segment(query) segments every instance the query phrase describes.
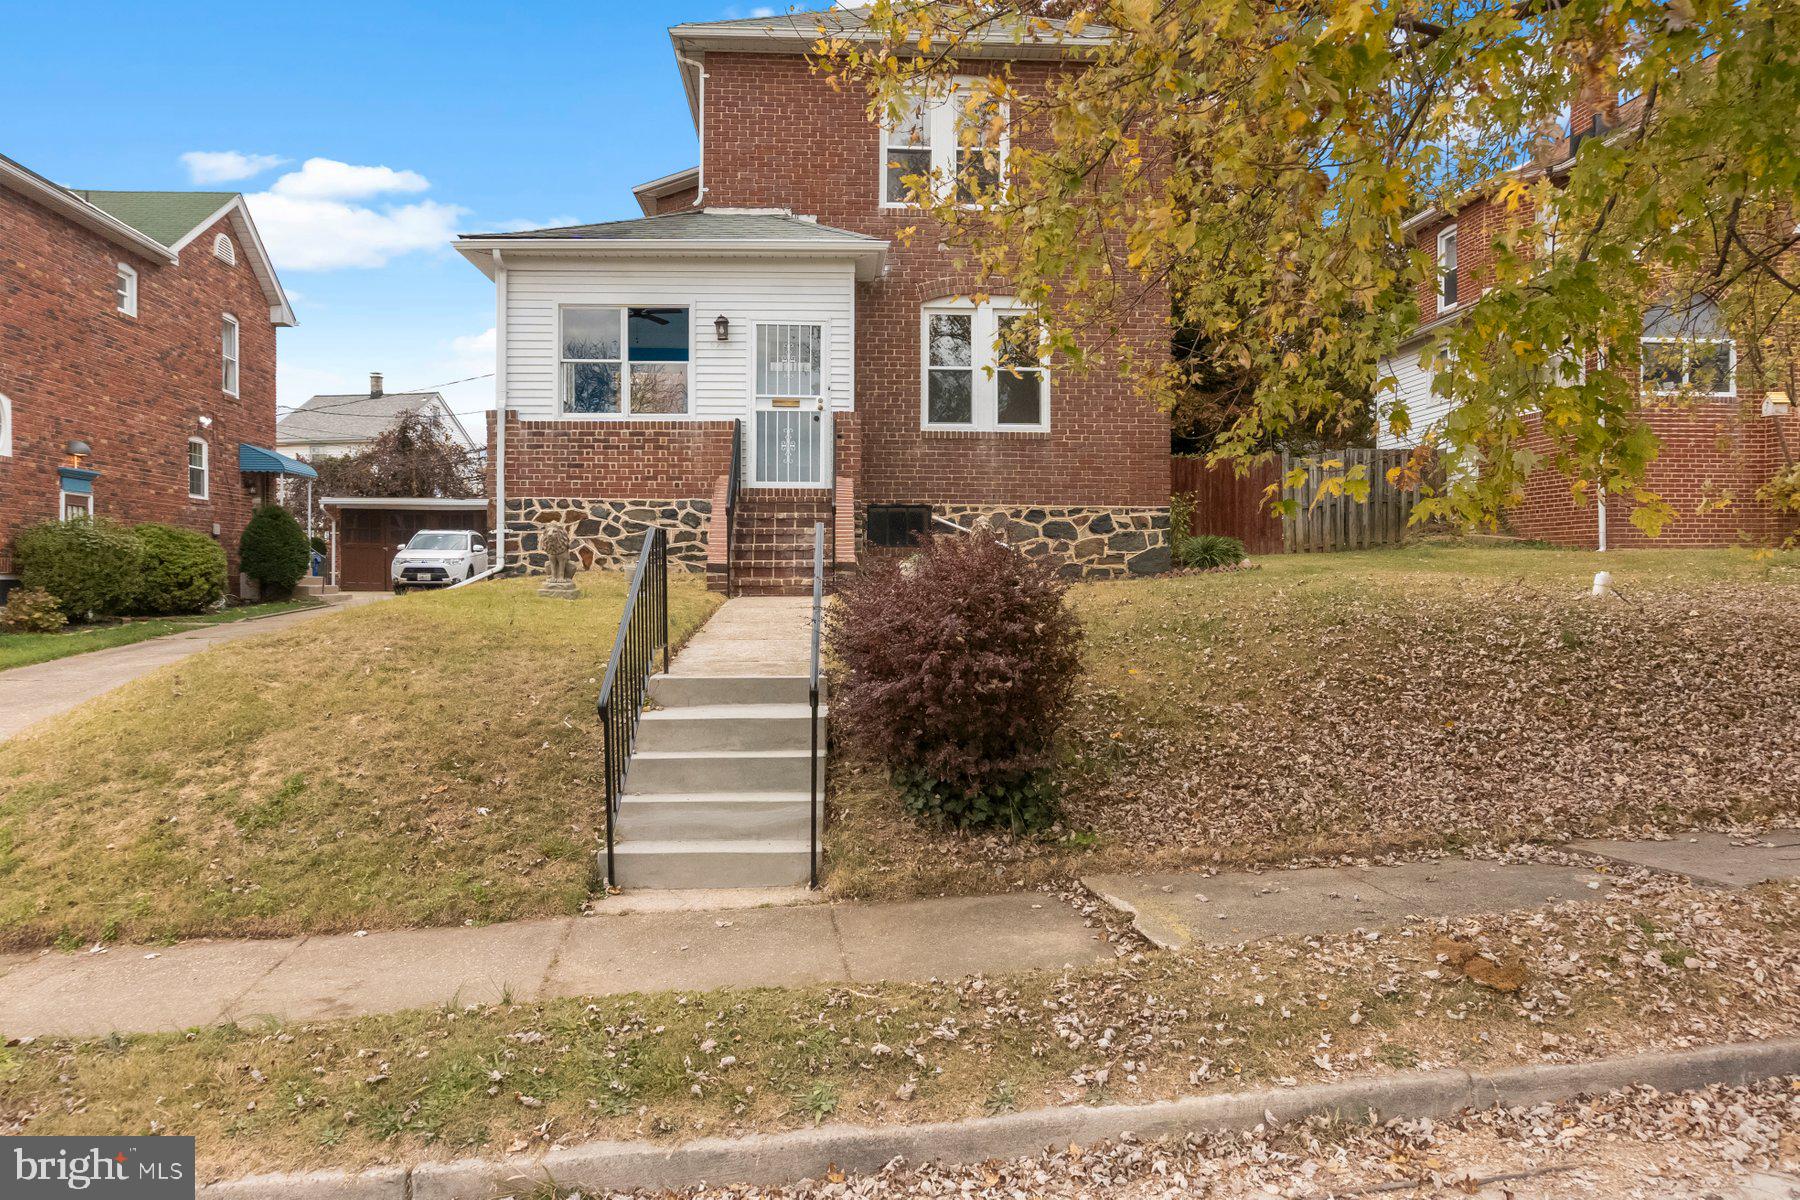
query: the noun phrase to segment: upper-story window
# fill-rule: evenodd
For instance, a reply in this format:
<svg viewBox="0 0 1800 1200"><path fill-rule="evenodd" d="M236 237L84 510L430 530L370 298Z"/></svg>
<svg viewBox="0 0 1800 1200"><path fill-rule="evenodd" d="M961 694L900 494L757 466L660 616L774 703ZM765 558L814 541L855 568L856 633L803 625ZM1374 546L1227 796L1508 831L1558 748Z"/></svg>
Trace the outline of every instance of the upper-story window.
<svg viewBox="0 0 1800 1200"><path fill-rule="evenodd" d="M135 317L138 312L138 275L135 269L124 263L118 263L115 281L116 307L118 312L124 315Z"/></svg>
<svg viewBox="0 0 1800 1200"><path fill-rule="evenodd" d="M1437 285L1437 309L1441 312L1455 307L1458 302L1458 259L1457 248L1458 236L1457 227L1453 225L1440 232L1437 238L1436 271Z"/></svg>
<svg viewBox="0 0 1800 1200"><path fill-rule="evenodd" d="M560 310L561 412L570 415L684 415L689 409L690 315L688 308L664 307L566 306Z"/></svg>
<svg viewBox="0 0 1800 1200"><path fill-rule="evenodd" d="M925 428L980 430L1041 430L1049 428L1049 379L1041 348L1042 328L1033 311L1010 300L998 299L976 305L962 300L927 304L922 311L922 423Z"/></svg>
<svg viewBox="0 0 1800 1200"><path fill-rule="evenodd" d="M221 351L221 381L223 392L233 396L239 395L239 325L234 317L227 315L222 317L220 341Z"/></svg>
<svg viewBox="0 0 1800 1200"><path fill-rule="evenodd" d="M202 438L191 438L188 442L187 466L188 472L188 494L190 498L203 500L209 497L208 445Z"/></svg>
<svg viewBox="0 0 1800 1200"><path fill-rule="evenodd" d="M12 420L10 401L6 395L0 393L0 458L13 455Z"/></svg>
<svg viewBox="0 0 1800 1200"><path fill-rule="evenodd" d="M929 178L928 191L935 198L946 198L953 187L960 203L975 203L998 188L1003 179L1010 142L1006 131L1007 109L1003 102L985 94L985 87L964 83L942 96L914 96L898 120L884 124L882 136L882 202L885 207L913 205L917 192L905 182L910 177Z"/></svg>
<svg viewBox="0 0 1800 1200"><path fill-rule="evenodd" d="M235 265L237 260L235 247L230 237L224 233L220 233L215 236L213 244L213 252L216 258L229 265Z"/></svg>
<svg viewBox="0 0 1800 1200"><path fill-rule="evenodd" d="M1641 380L1650 391L1665 394L1683 393L1708 396L1735 397L1735 343L1724 326L1715 305L1704 300L1681 311L1658 305L1645 311L1640 358Z"/></svg>

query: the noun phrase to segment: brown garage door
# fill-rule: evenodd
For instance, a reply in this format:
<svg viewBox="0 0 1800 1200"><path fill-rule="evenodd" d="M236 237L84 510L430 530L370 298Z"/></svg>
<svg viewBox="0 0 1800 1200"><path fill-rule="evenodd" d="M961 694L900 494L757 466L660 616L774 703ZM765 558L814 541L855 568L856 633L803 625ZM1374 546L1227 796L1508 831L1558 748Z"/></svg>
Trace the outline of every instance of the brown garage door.
<svg viewBox="0 0 1800 1200"><path fill-rule="evenodd" d="M465 511L429 511L373 509L347 509L340 512L338 518L338 544L339 586L347 590L388 590L391 586L391 566L398 547L422 529L481 529L486 523L484 510L478 508Z"/></svg>

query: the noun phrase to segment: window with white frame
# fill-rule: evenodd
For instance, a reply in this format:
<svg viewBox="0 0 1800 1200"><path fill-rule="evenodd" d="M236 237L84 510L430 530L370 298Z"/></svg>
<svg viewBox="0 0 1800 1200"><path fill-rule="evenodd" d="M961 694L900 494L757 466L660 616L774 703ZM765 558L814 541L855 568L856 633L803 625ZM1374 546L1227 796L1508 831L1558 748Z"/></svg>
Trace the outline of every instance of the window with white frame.
<svg viewBox="0 0 1800 1200"><path fill-rule="evenodd" d="M192 438L188 440L187 455L188 489L189 497L193 499L207 499L209 495L208 444L201 438Z"/></svg>
<svg viewBox="0 0 1800 1200"><path fill-rule="evenodd" d="M59 510L63 521L86 517L91 518L93 514L93 498L91 493L73 493L62 490L59 495Z"/></svg>
<svg viewBox="0 0 1800 1200"><path fill-rule="evenodd" d="M216 258L229 265L235 265L237 261L235 247L230 237L224 233L220 233L215 236L213 244L213 252Z"/></svg>
<svg viewBox="0 0 1800 1200"><path fill-rule="evenodd" d="M233 316L224 315L221 322L221 377L222 391L236 397L239 393L239 324Z"/></svg>
<svg viewBox="0 0 1800 1200"><path fill-rule="evenodd" d="M980 303L949 302L927 305L922 311L922 423L925 428L1001 431L1047 429L1049 424L1049 379L1042 355L1040 322L1031 310L1006 299Z"/></svg>
<svg viewBox="0 0 1800 1200"><path fill-rule="evenodd" d="M1657 393L1730 397L1735 395L1735 345L1712 302L1703 302L1678 310L1665 305L1654 306L1645 312L1640 351L1640 376L1646 388Z"/></svg>
<svg viewBox="0 0 1800 1200"><path fill-rule="evenodd" d="M996 190L1002 182L1010 141L1006 130L1008 111L1003 101L987 94L987 85L965 81L943 96L917 95L909 99L898 119L884 123L882 139L882 203L887 206L913 205L919 190L906 184L909 177L929 178L925 191L935 198L945 198L953 187L959 202L975 203Z"/></svg>
<svg viewBox="0 0 1800 1200"><path fill-rule="evenodd" d="M9 456L13 455L12 416L9 397L0 393L0 456Z"/></svg>
<svg viewBox="0 0 1800 1200"><path fill-rule="evenodd" d="M135 317L138 312L138 275L135 269L124 263L118 263L115 282L116 304L117 311L124 315Z"/></svg>
<svg viewBox="0 0 1800 1200"><path fill-rule="evenodd" d="M1437 239L1436 269L1437 287L1437 307L1440 312L1457 306L1458 301L1458 280L1457 227L1452 225L1439 233Z"/></svg>
<svg viewBox="0 0 1800 1200"><path fill-rule="evenodd" d="M561 411L566 415L677 415L689 412L690 386L690 310L684 307L564 306L560 312Z"/></svg>

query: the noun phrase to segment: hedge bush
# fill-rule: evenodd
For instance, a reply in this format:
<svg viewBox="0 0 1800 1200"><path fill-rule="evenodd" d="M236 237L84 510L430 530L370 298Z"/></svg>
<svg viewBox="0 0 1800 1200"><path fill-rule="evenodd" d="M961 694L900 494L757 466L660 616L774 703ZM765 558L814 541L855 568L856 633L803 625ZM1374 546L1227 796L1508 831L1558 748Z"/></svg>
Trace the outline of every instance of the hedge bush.
<svg viewBox="0 0 1800 1200"><path fill-rule="evenodd" d="M1178 566L1190 569L1210 569L1236 565L1246 558L1246 550L1242 541L1233 537L1218 535L1201 535L1179 538L1175 547L1175 559Z"/></svg>
<svg viewBox="0 0 1800 1200"><path fill-rule="evenodd" d="M1079 671L1081 633L1052 567L1008 549L991 531L979 529L971 536L933 539L917 556L877 563L851 581L840 593L826 630L835 662L832 714L855 745L890 768L913 810L961 826L1001 826L1019 832L1047 827L1056 817L1056 791L1049 777L1054 739Z"/></svg>
<svg viewBox="0 0 1800 1200"><path fill-rule="evenodd" d="M227 560L223 548L205 534L159 523L145 523L131 529L142 550L142 568L133 610L141 614L160 615L203 611L222 600L227 588Z"/></svg>
<svg viewBox="0 0 1800 1200"><path fill-rule="evenodd" d="M10 592L4 609L0 609L0 626L9 631L25 633L48 633L57 631L66 625L68 618L59 606L55 597L41 588L20 587Z"/></svg>
<svg viewBox="0 0 1800 1200"><path fill-rule="evenodd" d="M288 594L310 568L310 547L304 532L291 513L279 505L267 504L257 508L240 538L240 562L243 572L277 594Z"/></svg>
<svg viewBox="0 0 1800 1200"><path fill-rule="evenodd" d="M64 521L47 521L28 528L15 536L14 556L23 587L43 589L54 596L64 614L73 620L120 615L131 607L138 594L142 557L140 543L128 527L104 518L80 518Z"/></svg>

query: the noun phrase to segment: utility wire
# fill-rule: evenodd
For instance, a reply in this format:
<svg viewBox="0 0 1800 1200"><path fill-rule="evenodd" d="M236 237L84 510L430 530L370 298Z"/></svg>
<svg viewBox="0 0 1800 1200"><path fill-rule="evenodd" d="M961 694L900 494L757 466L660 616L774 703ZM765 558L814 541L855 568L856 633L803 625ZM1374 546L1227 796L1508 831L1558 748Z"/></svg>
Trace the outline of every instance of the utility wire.
<svg viewBox="0 0 1800 1200"><path fill-rule="evenodd" d="M278 412L284 410L289 414L304 410L310 413L325 413L348 407L375 398L369 395L352 395L336 403L307 408L305 404L294 406L277 405ZM426 387L384 389L383 396L426 393L467 382L495 377L495 371L431 385Z"/></svg>

